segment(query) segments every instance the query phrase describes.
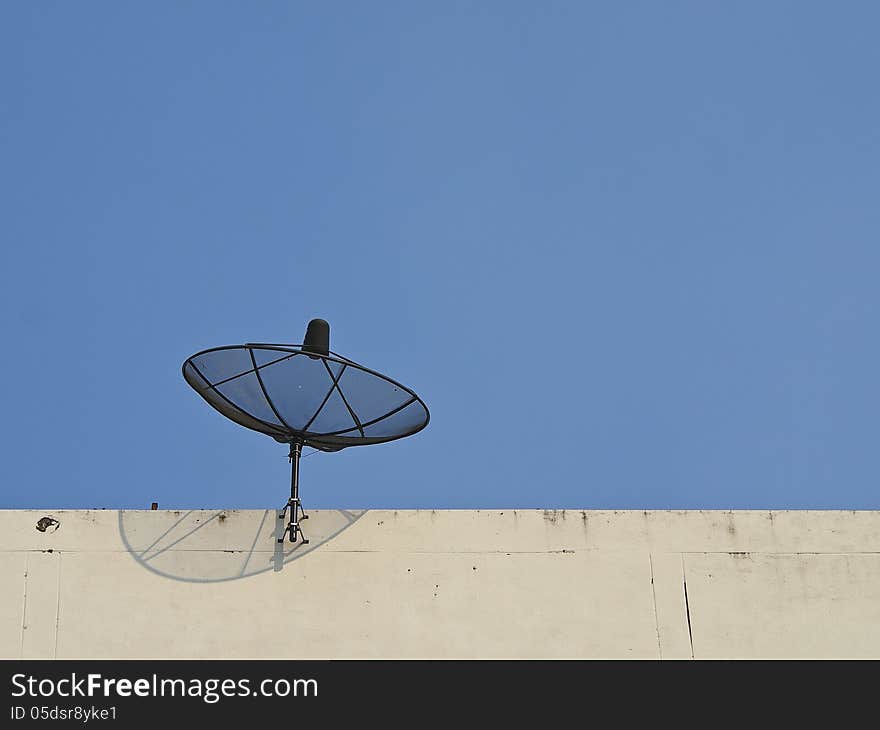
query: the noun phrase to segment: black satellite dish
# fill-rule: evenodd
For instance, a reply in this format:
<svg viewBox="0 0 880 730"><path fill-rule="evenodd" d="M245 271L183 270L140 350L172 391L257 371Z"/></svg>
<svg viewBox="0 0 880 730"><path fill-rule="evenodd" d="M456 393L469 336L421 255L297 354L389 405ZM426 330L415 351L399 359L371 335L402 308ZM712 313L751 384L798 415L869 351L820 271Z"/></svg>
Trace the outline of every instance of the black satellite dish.
<svg viewBox="0 0 880 730"><path fill-rule="evenodd" d="M278 517L283 520L289 507L292 515L285 531L294 543L302 533L299 522L307 515L300 516L299 481L299 464L303 445L330 453L349 447L387 442L417 433L427 425L430 415L425 404L412 390L391 379L329 350L329 324L320 318L309 321L304 343L300 345L250 343L207 349L189 357L182 366L184 378L213 408L240 425L266 434L290 446L289 457L292 465L291 496Z"/></svg>

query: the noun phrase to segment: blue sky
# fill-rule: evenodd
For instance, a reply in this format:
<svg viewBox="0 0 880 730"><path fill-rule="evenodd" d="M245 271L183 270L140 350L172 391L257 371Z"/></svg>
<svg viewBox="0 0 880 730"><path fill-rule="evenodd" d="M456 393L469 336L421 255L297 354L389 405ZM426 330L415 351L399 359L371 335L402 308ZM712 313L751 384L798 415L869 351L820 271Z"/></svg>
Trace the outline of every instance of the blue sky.
<svg viewBox="0 0 880 730"><path fill-rule="evenodd" d="M179 373L183 359L203 348L249 341L298 342L312 316L331 321L333 350L411 386L431 408L431 425L409 440L304 458L301 496L308 507L491 508L880 508L880 343L880 205L879 7L876 3L732 2L183 2L7 2L0 5L0 284L4 333L1 507L270 507L284 503L289 475L285 447L225 420L190 390Z"/></svg>

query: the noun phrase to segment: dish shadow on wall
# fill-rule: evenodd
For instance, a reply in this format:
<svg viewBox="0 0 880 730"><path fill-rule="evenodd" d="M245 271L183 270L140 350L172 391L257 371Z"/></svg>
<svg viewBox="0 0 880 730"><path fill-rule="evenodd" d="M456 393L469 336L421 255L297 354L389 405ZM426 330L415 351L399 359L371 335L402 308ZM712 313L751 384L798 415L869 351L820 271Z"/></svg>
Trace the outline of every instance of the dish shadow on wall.
<svg viewBox="0 0 880 730"><path fill-rule="evenodd" d="M208 583L238 580L269 571L280 572L285 564L303 557L334 538L357 521L367 510L313 510L303 525L309 544L278 542L285 529L285 520L279 518L279 510L272 509L263 511L215 510L172 510L157 512L119 510L117 523L124 547L141 566L154 573L173 580L198 583Z"/></svg>

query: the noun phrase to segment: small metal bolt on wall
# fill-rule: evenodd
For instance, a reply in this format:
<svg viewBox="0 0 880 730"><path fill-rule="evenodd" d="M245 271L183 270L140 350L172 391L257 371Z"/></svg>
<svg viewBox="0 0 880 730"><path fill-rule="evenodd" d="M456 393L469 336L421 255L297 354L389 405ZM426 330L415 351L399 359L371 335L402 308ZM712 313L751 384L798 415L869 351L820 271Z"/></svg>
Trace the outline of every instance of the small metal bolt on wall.
<svg viewBox="0 0 880 730"><path fill-rule="evenodd" d="M289 446L288 458L291 464L291 493L278 518L283 520L290 509L290 519L278 543L287 535L291 543L308 543L299 524L308 518L303 510L299 494L300 461L304 445L326 452L334 452L348 447L382 443L413 435L427 426L430 417L426 405L413 391L388 377L365 367L330 350L330 326L323 318L309 321L303 344L297 345L253 343L212 348L192 355L182 365L183 376L187 383L217 411L240 425L265 434Z"/></svg>

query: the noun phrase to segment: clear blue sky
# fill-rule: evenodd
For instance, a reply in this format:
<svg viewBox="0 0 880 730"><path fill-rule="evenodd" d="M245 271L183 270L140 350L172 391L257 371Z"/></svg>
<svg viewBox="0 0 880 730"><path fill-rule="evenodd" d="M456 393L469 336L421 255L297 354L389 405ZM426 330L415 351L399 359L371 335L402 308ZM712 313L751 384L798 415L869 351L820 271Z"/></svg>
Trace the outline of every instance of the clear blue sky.
<svg viewBox="0 0 880 730"><path fill-rule="evenodd" d="M3 2L0 7L0 232L2 236L2 507L279 507L287 497L289 473L284 446L223 419L188 388L179 371L185 357L207 347L251 341L299 342L310 317L330 320L333 349L416 389L431 409L432 423L418 435L393 443L305 457L302 486L305 507L496 508L880 508L880 342L880 94L880 5L873 2L106 2Z"/></svg>

